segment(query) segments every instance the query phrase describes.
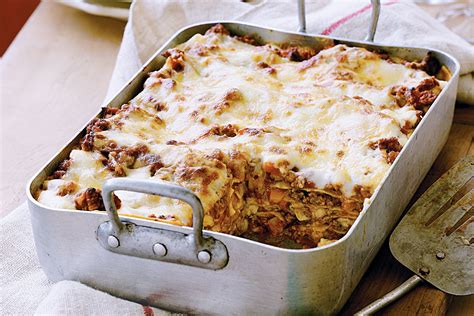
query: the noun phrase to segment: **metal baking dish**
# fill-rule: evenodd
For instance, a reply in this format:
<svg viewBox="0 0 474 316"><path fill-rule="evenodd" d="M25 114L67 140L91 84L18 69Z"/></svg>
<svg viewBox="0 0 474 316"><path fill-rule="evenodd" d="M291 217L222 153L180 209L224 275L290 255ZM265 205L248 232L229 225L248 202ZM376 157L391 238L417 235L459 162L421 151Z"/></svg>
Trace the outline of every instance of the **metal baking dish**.
<svg viewBox="0 0 474 316"><path fill-rule="evenodd" d="M49 208L39 203L32 197L46 178L77 144L84 131L79 133L32 178L27 187L27 192L36 247L40 262L46 274L52 281L75 280L120 297L148 305L185 312L211 314L282 314L293 313L334 314L342 308L393 227L446 141L452 121L460 66L454 58L442 52L419 48L382 46L370 43L274 30L244 23L220 22L235 35L251 34L262 41L319 47L332 40L349 45L384 50L409 60L420 59L429 51L452 72L452 77L414 132L371 199L347 234L335 243L314 249L300 250L284 249L225 234L202 230L202 220L199 208L200 204L193 195L179 188L158 188L148 183L112 182L104 186L103 192L121 189L128 189L146 192L158 191L165 195L184 199L193 205L195 229L132 218L119 218L110 206L108 215L104 212L83 212ZM180 30L158 51L120 92L108 103L107 107L118 107L130 100L140 91L148 72L159 69L165 60L161 55L163 51L187 40L197 33L203 33L217 22L194 25ZM164 251L161 246L153 247L158 240L166 240L173 244ZM118 229L122 229L123 235L113 237ZM160 257L166 250L170 256Z"/></svg>

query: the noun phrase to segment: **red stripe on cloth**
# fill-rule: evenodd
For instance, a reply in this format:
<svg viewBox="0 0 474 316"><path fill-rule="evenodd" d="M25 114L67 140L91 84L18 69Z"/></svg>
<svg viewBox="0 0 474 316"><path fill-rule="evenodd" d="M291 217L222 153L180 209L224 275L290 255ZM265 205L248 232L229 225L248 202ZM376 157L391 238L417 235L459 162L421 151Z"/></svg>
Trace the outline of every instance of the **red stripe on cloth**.
<svg viewBox="0 0 474 316"><path fill-rule="evenodd" d="M154 316L154 313L151 307L147 306L143 306L142 305L143 309L144 316Z"/></svg>
<svg viewBox="0 0 474 316"><path fill-rule="evenodd" d="M369 4L360 9L340 19L333 23L328 27L324 30L323 30L321 34L324 35L328 35L330 34L341 25L348 21L349 20L363 13L371 8L372 6L373 5ZM391 1L384 4L385 6L394 4L398 2L398 0L394 0L396 1Z"/></svg>

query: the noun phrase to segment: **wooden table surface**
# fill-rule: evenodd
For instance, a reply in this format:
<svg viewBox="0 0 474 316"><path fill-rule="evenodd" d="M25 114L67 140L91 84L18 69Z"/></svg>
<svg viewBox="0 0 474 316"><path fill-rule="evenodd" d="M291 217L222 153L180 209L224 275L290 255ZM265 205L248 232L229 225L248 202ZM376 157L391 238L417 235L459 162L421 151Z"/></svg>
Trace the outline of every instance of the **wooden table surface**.
<svg viewBox="0 0 474 316"><path fill-rule="evenodd" d="M108 18L97 17L48 1L40 4L4 55L1 61L1 161L1 200L0 215L4 215L25 201L24 189L27 181L54 154L97 112L105 95L121 41L125 23Z"/></svg>
<svg viewBox="0 0 474 316"><path fill-rule="evenodd" d="M58 4L44 1L39 6L5 54L0 63L1 87L1 134L0 153L1 159L0 180L1 198L0 217L4 216L25 200L24 188L28 179L96 113L105 95L124 29L125 23L111 19L92 16ZM384 245L341 314L349 315L397 286L412 274L391 256L388 246ZM382 311L382 315L444 315L447 310L447 315L474 315L474 297L453 298L427 284L418 287L402 299ZM448 141L419 189L415 198L457 161L468 154L474 154L474 108L457 105L454 122Z"/></svg>

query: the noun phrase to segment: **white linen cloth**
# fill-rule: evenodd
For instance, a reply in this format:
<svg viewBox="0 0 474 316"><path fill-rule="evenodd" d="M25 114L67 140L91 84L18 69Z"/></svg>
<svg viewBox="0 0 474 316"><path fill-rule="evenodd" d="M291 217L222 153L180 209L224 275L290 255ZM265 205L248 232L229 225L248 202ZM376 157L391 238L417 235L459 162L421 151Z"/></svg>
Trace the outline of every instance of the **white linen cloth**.
<svg viewBox="0 0 474 316"><path fill-rule="evenodd" d="M33 314L64 315L157 315L165 312L116 298L88 287L76 282L64 281L53 284L49 282L40 267L34 248L30 221L26 203L25 203L0 221L0 315L29 315ZM293 31L297 29L296 3L292 1L275 1L265 0L246 3L237 0L217 1L161 1L141 0L133 4L114 72L109 88L108 97L112 96L170 36L180 28L193 23L210 20L238 20ZM473 75L474 69L474 51L473 47L411 3L392 1L383 1L382 10L375 42L393 45L404 45L436 48L448 52L457 58L462 66L462 76L458 99L474 105ZM323 33L334 36L355 39L363 39L366 34L370 11L366 1L337 1L322 0L315 2L307 1L307 33Z"/></svg>
<svg viewBox="0 0 474 316"><path fill-rule="evenodd" d="M35 251L30 218L27 204L26 202L0 220L0 315L59 315L63 316L86 315L108 316L123 315L142 315L146 316L161 315L171 315L168 312L120 299L73 281L62 281L54 284L49 281L41 268Z"/></svg>

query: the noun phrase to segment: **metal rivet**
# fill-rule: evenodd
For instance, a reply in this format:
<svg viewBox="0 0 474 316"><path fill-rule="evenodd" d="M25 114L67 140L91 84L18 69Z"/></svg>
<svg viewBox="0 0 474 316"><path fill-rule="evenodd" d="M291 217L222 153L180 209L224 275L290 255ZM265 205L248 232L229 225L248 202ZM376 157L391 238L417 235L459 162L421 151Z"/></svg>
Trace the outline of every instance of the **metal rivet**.
<svg viewBox="0 0 474 316"><path fill-rule="evenodd" d="M109 246L113 248L115 248L119 247L120 243L118 238L112 235L109 235L107 241Z"/></svg>
<svg viewBox="0 0 474 316"><path fill-rule="evenodd" d="M420 274L425 276L429 274L430 273L430 269L426 267L423 267L419 269Z"/></svg>
<svg viewBox="0 0 474 316"><path fill-rule="evenodd" d="M445 257L445 253L443 252L439 252L436 254L436 258L440 260L444 259Z"/></svg>
<svg viewBox="0 0 474 316"><path fill-rule="evenodd" d="M211 260L211 254L207 251L203 250L205 251L200 251L198 254L198 260L202 263L209 263Z"/></svg>
<svg viewBox="0 0 474 316"><path fill-rule="evenodd" d="M153 250L154 254L158 256L163 257L167 254L167 250L166 246L160 243L157 243L153 245Z"/></svg>

